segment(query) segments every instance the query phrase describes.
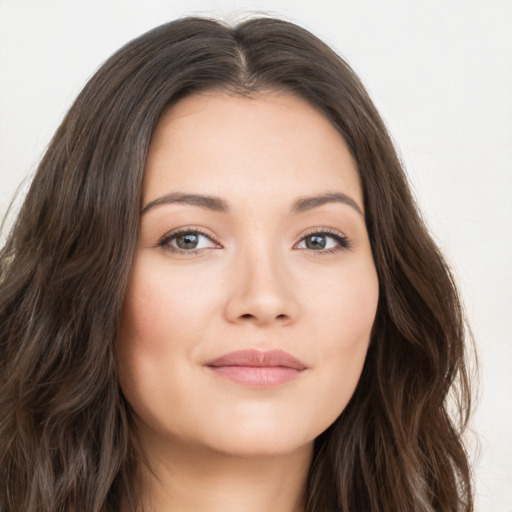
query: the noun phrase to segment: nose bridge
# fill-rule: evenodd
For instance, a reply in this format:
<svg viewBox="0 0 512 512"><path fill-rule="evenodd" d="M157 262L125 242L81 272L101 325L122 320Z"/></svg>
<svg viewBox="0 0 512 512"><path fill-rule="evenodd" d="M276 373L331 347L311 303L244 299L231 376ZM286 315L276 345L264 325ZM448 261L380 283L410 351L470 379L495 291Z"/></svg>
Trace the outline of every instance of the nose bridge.
<svg viewBox="0 0 512 512"><path fill-rule="evenodd" d="M286 256L275 241L268 240L268 232L266 237L262 235L255 238L247 239L239 245L234 255L230 293L227 304L226 313L231 321L246 321L250 320L259 324L263 324L275 321L284 322L293 320L297 314L298 306L287 266Z"/></svg>

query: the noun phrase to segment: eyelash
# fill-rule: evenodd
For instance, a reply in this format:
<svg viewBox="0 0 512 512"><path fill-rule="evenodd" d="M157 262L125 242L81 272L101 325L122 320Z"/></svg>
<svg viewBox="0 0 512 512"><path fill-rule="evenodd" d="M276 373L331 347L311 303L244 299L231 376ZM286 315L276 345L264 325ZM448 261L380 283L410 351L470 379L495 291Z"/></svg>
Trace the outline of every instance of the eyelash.
<svg viewBox="0 0 512 512"><path fill-rule="evenodd" d="M163 236L158 243L158 246L173 253L189 255L194 255L199 253L205 249L197 249L185 250L172 247L169 243L180 235L185 234L199 234L207 238L214 243L219 243L209 235L197 228L182 229L178 231L169 233ZM342 235L335 231L328 229L318 229L310 232L303 236L299 242L299 243L311 236L316 235L328 235L328 237L333 238L339 245L334 248L321 250L319 251L311 250L313 254L320 255L333 254L343 250L348 250L352 248L352 242L347 237Z"/></svg>

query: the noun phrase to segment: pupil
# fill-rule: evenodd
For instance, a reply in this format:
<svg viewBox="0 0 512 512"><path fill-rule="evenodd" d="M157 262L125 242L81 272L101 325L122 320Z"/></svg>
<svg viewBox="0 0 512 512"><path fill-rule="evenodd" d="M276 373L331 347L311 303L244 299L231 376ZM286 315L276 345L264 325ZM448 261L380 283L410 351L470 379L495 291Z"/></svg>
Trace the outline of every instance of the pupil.
<svg viewBox="0 0 512 512"><path fill-rule="evenodd" d="M307 238L306 245L306 246L311 249L325 248L325 237L320 235L313 235L309 237L309 242Z"/></svg>
<svg viewBox="0 0 512 512"><path fill-rule="evenodd" d="M186 234L178 237L177 241L177 245L182 249L194 249L198 242L198 236L195 234Z"/></svg>

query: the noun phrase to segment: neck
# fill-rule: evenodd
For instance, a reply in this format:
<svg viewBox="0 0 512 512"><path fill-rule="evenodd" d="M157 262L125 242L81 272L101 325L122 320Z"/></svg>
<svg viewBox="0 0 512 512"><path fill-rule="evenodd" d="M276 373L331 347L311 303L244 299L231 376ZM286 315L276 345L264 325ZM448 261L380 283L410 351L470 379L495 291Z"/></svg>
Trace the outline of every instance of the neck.
<svg viewBox="0 0 512 512"><path fill-rule="evenodd" d="M189 447L152 446L146 451L149 467L144 470L146 483L142 501L149 512L258 512L269 510L275 512L305 512L305 491L308 472L313 452L313 443L286 454L243 457L220 453L210 449Z"/></svg>

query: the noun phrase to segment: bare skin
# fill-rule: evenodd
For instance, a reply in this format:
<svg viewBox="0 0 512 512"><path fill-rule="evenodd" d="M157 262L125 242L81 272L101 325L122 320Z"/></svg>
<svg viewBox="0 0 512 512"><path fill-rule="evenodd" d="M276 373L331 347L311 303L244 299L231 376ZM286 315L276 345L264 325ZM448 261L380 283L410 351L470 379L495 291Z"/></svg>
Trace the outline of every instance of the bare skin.
<svg viewBox="0 0 512 512"><path fill-rule="evenodd" d="M378 282L364 219L363 197L356 166L342 137L322 114L297 97L265 93L249 99L216 91L184 98L163 115L154 134L146 163L139 251L127 297L118 341L120 378L123 391L134 411L139 435L151 466L143 501L151 512L262 512L302 512L305 506L304 493L315 438L334 422L350 400L363 368L378 300ZM304 368L291 370L289 380L273 381L273 369L247 372L257 383L228 378L209 362L239 350L284 351L300 361ZM178 193L218 198L216 204L187 200L173 201ZM330 200L296 203L307 197L324 197L330 193Z"/></svg>

